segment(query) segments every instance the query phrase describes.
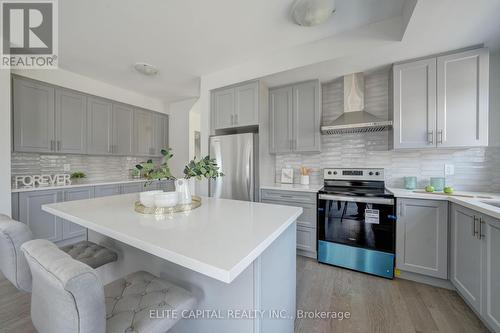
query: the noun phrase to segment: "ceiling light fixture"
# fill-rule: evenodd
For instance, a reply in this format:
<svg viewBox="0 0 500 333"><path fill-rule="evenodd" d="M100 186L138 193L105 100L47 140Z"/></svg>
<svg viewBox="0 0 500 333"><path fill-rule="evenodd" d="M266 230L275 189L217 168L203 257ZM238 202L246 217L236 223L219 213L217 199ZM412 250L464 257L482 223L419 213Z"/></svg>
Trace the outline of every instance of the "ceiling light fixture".
<svg viewBox="0 0 500 333"><path fill-rule="evenodd" d="M149 76L153 76L158 74L159 70L154 66L146 63L139 62L134 65L135 70L142 74Z"/></svg>
<svg viewBox="0 0 500 333"><path fill-rule="evenodd" d="M314 26L326 22L331 16L335 11L335 0L295 0L292 6L291 15L295 23L302 26Z"/></svg>

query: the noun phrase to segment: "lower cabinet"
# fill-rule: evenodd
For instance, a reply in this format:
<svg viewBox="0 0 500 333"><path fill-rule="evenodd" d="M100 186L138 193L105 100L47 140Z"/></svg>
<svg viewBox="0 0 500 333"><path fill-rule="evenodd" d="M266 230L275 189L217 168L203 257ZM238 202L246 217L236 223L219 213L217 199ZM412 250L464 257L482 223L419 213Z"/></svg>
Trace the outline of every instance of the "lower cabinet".
<svg viewBox="0 0 500 333"><path fill-rule="evenodd" d="M450 280L464 299L494 332L500 332L500 221L454 203L451 209L451 265Z"/></svg>
<svg viewBox="0 0 500 333"><path fill-rule="evenodd" d="M70 201L79 200L90 199L94 197L94 187L77 187L66 190L64 190L63 195L63 201ZM86 235L87 230L83 227L65 220L63 220L62 240L65 240Z"/></svg>
<svg viewBox="0 0 500 333"><path fill-rule="evenodd" d="M136 193L143 191L143 183L128 183L126 184L122 184L121 187L121 194Z"/></svg>
<svg viewBox="0 0 500 333"><path fill-rule="evenodd" d="M397 211L398 219L396 230L396 268L405 271L421 274L438 278L447 279L448 275L448 202L440 200L398 199Z"/></svg>
<svg viewBox="0 0 500 333"><path fill-rule="evenodd" d="M95 186L94 189L94 195L96 198L99 197L111 196L115 195L119 195L121 190L120 188L120 184L114 184L112 185L103 185Z"/></svg>
<svg viewBox="0 0 500 333"><path fill-rule="evenodd" d="M298 207L303 207L303 214L297 218L297 254L313 258L317 258L317 253L316 249L317 245L317 237L316 228L317 220L316 193L292 191L268 190L261 190L261 202L265 203Z"/></svg>

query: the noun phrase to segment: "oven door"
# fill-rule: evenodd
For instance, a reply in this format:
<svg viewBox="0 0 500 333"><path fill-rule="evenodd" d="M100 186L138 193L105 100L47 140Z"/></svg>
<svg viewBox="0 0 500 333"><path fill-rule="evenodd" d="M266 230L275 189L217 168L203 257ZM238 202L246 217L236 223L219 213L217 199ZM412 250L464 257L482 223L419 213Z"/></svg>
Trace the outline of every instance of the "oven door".
<svg viewBox="0 0 500 333"><path fill-rule="evenodd" d="M364 197L354 197L323 194L318 194L318 240L385 252L391 253L395 253L395 224L396 218L394 214L394 199L390 198Z"/></svg>

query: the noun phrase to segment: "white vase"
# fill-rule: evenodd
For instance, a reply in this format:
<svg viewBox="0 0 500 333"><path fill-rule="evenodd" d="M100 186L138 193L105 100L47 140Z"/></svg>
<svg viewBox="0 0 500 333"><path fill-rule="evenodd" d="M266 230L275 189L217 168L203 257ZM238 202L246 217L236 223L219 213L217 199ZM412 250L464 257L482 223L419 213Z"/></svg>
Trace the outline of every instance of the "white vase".
<svg viewBox="0 0 500 333"><path fill-rule="evenodd" d="M301 175L300 178L300 184L305 185L309 185L309 175Z"/></svg>
<svg viewBox="0 0 500 333"><path fill-rule="evenodd" d="M192 201L192 196L191 194L189 180L184 178L182 179L177 179L175 182L175 188L179 198L178 204L190 204Z"/></svg>

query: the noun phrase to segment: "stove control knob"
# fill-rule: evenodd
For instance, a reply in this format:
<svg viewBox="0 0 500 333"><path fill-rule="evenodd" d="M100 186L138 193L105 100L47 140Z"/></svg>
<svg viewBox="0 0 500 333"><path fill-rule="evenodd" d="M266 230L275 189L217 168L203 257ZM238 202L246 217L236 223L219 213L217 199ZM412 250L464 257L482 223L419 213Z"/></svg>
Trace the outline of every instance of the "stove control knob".
<svg viewBox="0 0 500 333"><path fill-rule="evenodd" d="M333 174L336 175L337 175L337 171L334 171Z"/></svg>
<svg viewBox="0 0 500 333"><path fill-rule="evenodd" d="M371 176L373 176L373 172L370 171L369 174Z"/></svg>
<svg viewBox="0 0 500 333"><path fill-rule="evenodd" d="M328 171L327 174L330 175L333 173L330 171Z"/></svg>
<svg viewBox="0 0 500 333"><path fill-rule="evenodd" d="M378 176L381 174L378 172L376 172L375 175Z"/></svg>

